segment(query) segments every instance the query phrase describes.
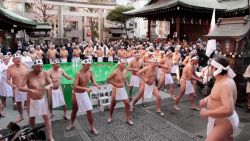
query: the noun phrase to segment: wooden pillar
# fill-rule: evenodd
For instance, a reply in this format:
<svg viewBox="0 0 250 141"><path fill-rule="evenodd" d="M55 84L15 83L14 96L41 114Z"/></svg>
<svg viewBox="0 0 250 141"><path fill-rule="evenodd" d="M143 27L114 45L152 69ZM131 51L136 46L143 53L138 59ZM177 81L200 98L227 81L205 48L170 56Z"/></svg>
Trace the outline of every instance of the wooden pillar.
<svg viewBox="0 0 250 141"><path fill-rule="evenodd" d="M152 19L148 18L148 32L147 35L150 42L151 40L151 20Z"/></svg>
<svg viewBox="0 0 250 141"><path fill-rule="evenodd" d="M177 39L180 39L180 25L181 23L180 16L177 16L176 19L176 23L175 21L176 25L176 31L174 32L177 32Z"/></svg>

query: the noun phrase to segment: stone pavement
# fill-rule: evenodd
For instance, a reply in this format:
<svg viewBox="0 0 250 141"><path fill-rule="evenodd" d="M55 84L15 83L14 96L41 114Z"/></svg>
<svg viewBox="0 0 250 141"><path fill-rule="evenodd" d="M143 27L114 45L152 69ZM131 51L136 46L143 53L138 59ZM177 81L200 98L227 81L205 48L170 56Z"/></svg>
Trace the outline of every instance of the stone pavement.
<svg viewBox="0 0 250 141"><path fill-rule="evenodd" d="M92 135L89 130L89 126L85 115L79 114L75 123L75 128L71 131L65 131L68 121L61 120L62 112L61 110L55 110L55 117L52 122L54 135L56 141L68 141L72 140L79 141L126 141L171 141L203 141L206 136L206 126L207 120L201 119L197 111L190 110L188 101L186 96L182 99L181 106L182 110L178 112L172 109L173 101L168 99L169 95L165 93L160 94L166 98L162 100L162 110L165 114L165 116L156 115L155 110L155 102L152 102L153 99L149 100L148 107L143 107L139 104L135 106L135 110L132 114L132 119L135 124L134 126L130 126L125 123L124 114L123 104L119 103L116 110L114 111L113 122L110 124L107 123L108 111L101 112L97 109L94 110L94 115L95 125L99 132L99 135L97 136ZM240 127L240 132L235 141L250 141L250 113L246 113L242 107L236 107L237 111L240 117L241 122ZM0 128L5 128L1 125L7 124L7 119L1 119L0 122ZM26 124L26 121L22 123L22 124ZM203 97L204 96L200 96L199 99ZM11 113L17 113L12 111ZM5 120L5 123L1 122Z"/></svg>

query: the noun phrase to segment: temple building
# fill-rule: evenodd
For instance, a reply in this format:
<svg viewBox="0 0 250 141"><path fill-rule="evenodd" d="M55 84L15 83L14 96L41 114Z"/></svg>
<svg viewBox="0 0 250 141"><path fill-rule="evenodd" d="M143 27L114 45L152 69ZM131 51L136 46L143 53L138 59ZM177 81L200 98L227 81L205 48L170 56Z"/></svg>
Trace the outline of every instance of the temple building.
<svg viewBox="0 0 250 141"><path fill-rule="evenodd" d="M155 38L154 34L156 26L156 21L168 21L170 24L170 36L175 38L182 39L182 36L186 35L190 41L194 41L198 38L208 33L212 16L213 10L216 9L216 20L220 17L233 17L244 16L248 14L248 0L151 0L142 8L133 10L123 13L127 16L132 17L139 17L144 18L148 20L148 37L151 41Z"/></svg>

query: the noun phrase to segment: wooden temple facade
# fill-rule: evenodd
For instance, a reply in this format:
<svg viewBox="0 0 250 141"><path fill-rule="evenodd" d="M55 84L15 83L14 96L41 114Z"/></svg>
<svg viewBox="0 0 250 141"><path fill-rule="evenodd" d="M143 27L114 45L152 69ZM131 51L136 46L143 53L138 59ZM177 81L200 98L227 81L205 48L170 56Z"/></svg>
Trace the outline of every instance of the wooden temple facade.
<svg viewBox="0 0 250 141"><path fill-rule="evenodd" d="M216 11L216 20L220 17L233 17L244 16L248 14L248 0L151 0L142 8L133 10L123 13L127 16L132 17L140 17L148 19L148 38L152 41L152 21L170 21L170 36L174 36L180 39L184 34L188 36L191 41L195 41L198 38L208 33L213 11L215 7Z"/></svg>
<svg viewBox="0 0 250 141"><path fill-rule="evenodd" d="M6 46L4 47L10 47L12 52L15 52L17 49L17 41L16 36L17 32L21 30L25 30L27 34L31 37L35 35L35 31L37 33L45 32L45 36L44 34L38 34L37 37L42 37L47 36L47 33L51 30L51 26L47 23L37 23L37 22L22 16L15 13L10 10L9 10L2 5L0 3L0 42L2 45L4 41L9 40Z"/></svg>

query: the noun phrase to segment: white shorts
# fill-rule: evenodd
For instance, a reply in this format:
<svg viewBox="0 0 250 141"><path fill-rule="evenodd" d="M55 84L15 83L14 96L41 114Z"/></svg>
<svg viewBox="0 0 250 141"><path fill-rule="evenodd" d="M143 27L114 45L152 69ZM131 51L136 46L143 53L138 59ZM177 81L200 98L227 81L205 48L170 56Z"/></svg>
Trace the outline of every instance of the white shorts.
<svg viewBox="0 0 250 141"><path fill-rule="evenodd" d="M139 77L135 75L131 75L130 86L137 87L139 87L140 82L140 78Z"/></svg>
<svg viewBox="0 0 250 141"><path fill-rule="evenodd" d="M250 83L248 82L247 81L246 92L246 93L250 93Z"/></svg>
<svg viewBox="0 0 250 141"><path fill-rule="evenodd" d="M11 86L9 85L5 79L2 79L0 83L0 96L7 97L13 97L13 90Z"/></svg>
<svg viewBox="0 0 250 141"><path fill-rule="evenodd" d="M230 116L223 119L228 119L230 122L233 128L233 135L232 133L231 137L235 137L238 133L239 129L238 131L239 123L239 118L236 112L234 110L234 113ZM213 129L215 125L216 118L209 117L208 119L207 130L207 136L210 134Z"/></svg>
<svg viewBox="0 0 250 141"><path fill-rule="evenodd" d="M62 58L61 61L61 63L67 63L67 58Z"/></svg>
<svg viewBox="0 0 250 141"><path fill-rule="evenodd" d="M29 117L35 117L45 115L49 114L48 113L47 103L46 102L45 97L41 98L43 99L37 100L32 100L30 97L30 106L29 113Z"/></svg>
<svg viewBox="0 0 250 141"><path fill-rule="evenodd" d="M116 100L123 100L128 99L128 97L125 87L121 87L123 88L115 88L116 90Z"/></svg>
<svg viewBox="0 0 250 141"><path fill-rule="evenodd" d="M85 93L75 93L77 103L79 111L82 112L84 112L89 111L93 109L92 104L89 97L87 92L83 92Z"/></svg>
<svg viewBox="0 0 250 141"><path fill-rule="evenodd" d="M171 68L171 73L179 74L179 66L177 65L173 65L172 70Z"/></svg>
<svg viewBox="0 0 250 141"><path fill-rule="evenodd" d="M65 102L63 93L61 87L57 89L56 90L52 89L52 98L53 108L59 107L65 105Z"/></svg>
<svg viewBox="0 0 250 141"><path fill-rule="evenodd" d="M174 83L173 79L170 73L169 74L165 74L165 85L172 84Z"/></svg>
<svg viewBox="0 0 250 141"><path fill-rule="evenodd" d="M186 80L186 83L185 94L189 94L194 93L194 90L192 84L190 80Z"/></svg>
<svg viewBox="0 0 250 141"><path fill-rule="evenodd" d="M149 85L145 83L144 90L144 98L151 98L153 94L154 85L152 84L153 85Z"/></svg>
<svg viewBox="0 0 250 141"><path fill-rule="evenodd" d="M15 91L15 102L23 102L27 100L27 92L23 92L16 90Z"/></svg>
<svg viewBox="0 0 250 141"><path fill-rule="evenodd" d="M108 58L108 62L113 62L113 57L109 56Z"/></svg>
<svg viewBox="0 0 250 141"><path fill-rule="evenodd" d="M98 57L97 60L97 62L103 62L103 57Z"/></svg>

